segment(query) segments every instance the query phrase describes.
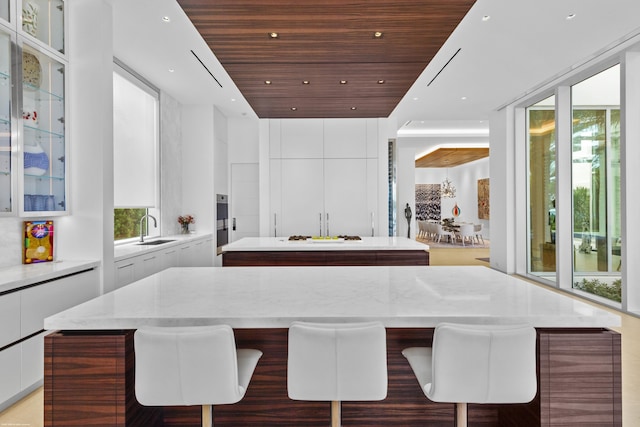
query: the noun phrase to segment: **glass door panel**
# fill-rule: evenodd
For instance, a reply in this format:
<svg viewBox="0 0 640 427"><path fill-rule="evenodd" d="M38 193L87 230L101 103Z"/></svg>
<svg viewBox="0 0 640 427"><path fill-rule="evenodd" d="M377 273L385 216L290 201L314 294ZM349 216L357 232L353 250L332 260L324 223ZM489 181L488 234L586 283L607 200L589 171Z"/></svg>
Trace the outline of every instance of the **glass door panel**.
<svg viewBox="0 0 640 427"><path fill-rule="evenodd" d="M65 69L64 65L24 44L22 56L22 83L23 104L22 108L23 138L23 212L54 211L66 211L66 174L65 162L66 158L65 129Z"/></svg>
<svg viewBox="0 0 640 427"><path fill-rule="evenodd" d="M50 46L63 54L65 50L64 43L64 0L22 0L22 28L23 32L32 36Z"/></svg>
<svg viewBox="0 0 640 427"><path fill-rule="evenodd" d="M572 144L573 236L574 257L573 288L615 301L621 301L620 256L621 249L620 174L620 76L619 65L572 86L572 105L573 111Z"/></svg>
<svg viewBox="0 0 640 427"><path fill-rule="evenodd" d="M556 208L555 204L556 196L556 159L555 96L553 96L527 108L528 134L528 228L529 232L528 253L528 269L529 273L552 281L556 281Z"/></svg>
<svg viewBox="0 0 640 427"><path fill-rule="evenodd" d="M0 0L0 18L6 21L10 21L10 9L9 0Z"/></svg>
<svg viewBox="0 0 640 427"><path fill-rule="evenodd" d="M12 76L11 78L13 43L9 34L0 31L0 213L12 212L12 197L13 193L12 166L12 148L14 144L12 140L12 116L11 112L12 104Z"/></svg>

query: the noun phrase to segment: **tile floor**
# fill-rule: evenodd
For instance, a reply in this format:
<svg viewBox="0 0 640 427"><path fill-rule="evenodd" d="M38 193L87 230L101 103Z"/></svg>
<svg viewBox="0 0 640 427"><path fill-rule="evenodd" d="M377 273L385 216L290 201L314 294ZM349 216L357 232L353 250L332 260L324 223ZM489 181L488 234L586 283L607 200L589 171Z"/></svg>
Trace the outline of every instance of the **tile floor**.
<svg viewBox="0 0 640 427"><path fill-rule="evenodd" d="M623 409L623 426L628 427L640 426L640 318L622 314L622 328L616 328L622 335ZM25 427L43 427L43 395L42 388L40 388L11 407L0 413L0 427L18 426ZM490 265L486 262L477 258L489 258L489 248L450 249L433 248L430 254L431 265Z"/></svg>

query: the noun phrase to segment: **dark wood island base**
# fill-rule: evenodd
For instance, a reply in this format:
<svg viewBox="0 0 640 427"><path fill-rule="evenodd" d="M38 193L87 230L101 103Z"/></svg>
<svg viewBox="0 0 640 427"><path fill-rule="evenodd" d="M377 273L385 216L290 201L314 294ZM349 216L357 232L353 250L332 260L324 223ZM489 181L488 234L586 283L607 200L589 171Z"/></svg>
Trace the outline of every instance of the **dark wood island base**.
<svg viewBox="0 0 640 427"><path fill-rule="evenodd" d="M341 250L325 251L320 250L316 251L235 251L223 252L222 261L224 267L233 266L396 266L429 265L429 252L422 250Z"/></svg>
<svg viewBox="0 0 640 427"><path fill-rule="evenodd" d="M45 426L109 426L200 426L200 407L145 408L139 405L134 396L134 369L133 330L116 331L61 331L45 337L45 373L44 380ZM538 329L538 392L533 402L525 405L469 405L469 426L622 426L621 391L621 336L615 332L601 328L583 329ZM235 329L238 348L259 348L264 354L257 367L244 399L237 404L214 406L214 425L220 427L274 426L327 426L330 422L330 403L292 401L287 396L286 382L287 330L283 328L271 329ZM369 427L386 426L453 426L454 404L435 404L426 399L401 351L407 347L428 345L433 330L429 328L387 328L389 387L387 400L377 402L343 402L342 413L344 425Z"/></svg>

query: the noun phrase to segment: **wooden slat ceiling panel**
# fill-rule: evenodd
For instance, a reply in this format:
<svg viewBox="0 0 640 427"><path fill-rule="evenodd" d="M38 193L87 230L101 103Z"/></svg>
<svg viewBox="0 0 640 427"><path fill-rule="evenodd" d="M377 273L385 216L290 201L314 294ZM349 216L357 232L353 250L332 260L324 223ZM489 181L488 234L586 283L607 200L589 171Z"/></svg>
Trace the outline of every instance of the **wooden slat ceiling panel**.
<svg viewBox="0 0 640 427"><path fill-rule="evenodd" d="M454 167L489 156L489 148L440 148L420 158L415 161L415 167L424 168Z"/></svg>
<svg viewBox="0 0 640 427"><path fill-rule="evenodd" d="M303 117L290 110L290 98L326 98L317 105L329 117L354 117L342 111L343 98L362 98L356 104L360 112L369 111L370 115L358 117L387 117L476 0L433 0L411 1L373 0L364 1L334 0L322 1L296 0L177 0L185 12L260 118L275 117L288 109L291 117ZM348 89L335 87L341 79L349 80ZM307 117L320 117L319 112L309 110ZM268 33L276 31L280 38L270 40ZM269 90L263 86L265 79L274 82ZM310 80L312 84L301 87L301 80ZM377 40L373 35L378 30L384 34ZM330 109L329 98L334 99L335 107ZM395 98L390 109L387 99ZM379 79L385 80L385 84L376 84ZM385 100L377 106L377 100ZM263 102L268 97L272 102Z"/></svg>

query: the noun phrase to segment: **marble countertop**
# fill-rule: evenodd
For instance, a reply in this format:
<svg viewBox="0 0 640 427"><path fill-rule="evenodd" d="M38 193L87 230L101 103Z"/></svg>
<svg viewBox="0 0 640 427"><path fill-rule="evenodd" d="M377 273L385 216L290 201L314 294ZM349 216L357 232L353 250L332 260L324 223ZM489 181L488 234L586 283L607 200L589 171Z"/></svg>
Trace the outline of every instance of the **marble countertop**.
<svg viewBox="0 0 640 427"><path fill-rule="evenodd" d="M173 246L179 245L189 241L198 240L202 238L212 237L212 234L208 233L192 233L188 234L182 234L157 237L146 237L144 241L165 240L174 240L169 242L158 245L139 245L138 241L130 243L117 245L114 246L114 260L118 261L146 253L159 250Z"/></svg>
<svg viewBox="0 0 640 427"><path fill-rule="evenodd" d="M19 265L0 269L0 292L6 292L36 283L54 279L66 275L98 267L99 261L54 261L49 262L25 265Z"/></svg>
<svg viewBox="0 0 640 427"><path fill-rule="evenodd" d="M293 241L288 240L288 237L247 237L226 245L222 247L222 252L239 251L314 251L323 250L332 251L355 250L420 250L429 251L429 246L411 239L400 237L361 237L361 240L316 240L308 239L304 241L297 240Z"/></svg>
<svg viewBox="0 0 640 427"><path fill-rule="evenodd" d="M442 321L481 324L504 324L526 322L538 327L612 327L620 325L620 317L603 310L512 276L481 266L405 266L399 267L295 267L171 268L45 319L44 329L85 330L116 329L135 329L144 325L184 326L188 325L227 324L235 328L286 328L293 320L336 322L380 320L386 327L434 327Z"/></svg>

